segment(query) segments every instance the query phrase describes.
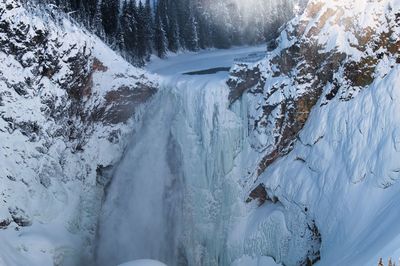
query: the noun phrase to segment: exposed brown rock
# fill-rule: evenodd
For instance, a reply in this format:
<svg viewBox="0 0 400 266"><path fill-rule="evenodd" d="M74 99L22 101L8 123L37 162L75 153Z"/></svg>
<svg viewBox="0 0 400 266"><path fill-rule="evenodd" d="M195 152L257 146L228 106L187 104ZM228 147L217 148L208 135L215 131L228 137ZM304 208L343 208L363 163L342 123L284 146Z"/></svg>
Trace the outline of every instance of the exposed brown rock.
<svg viewBox="0 0 400 266"><path fill-rule="evenodd" d="M259 206L263 205L269 198L267 194L267 192L263 184L261 184L251 191L251 192L248 199L245 201L248 203L256 199L258 200Z"/></svg>
<svg viewBox="0 0 400 266"><path fill-rule="evenodd" d="M248 200L247 198L246 203L248 203L254 200L258 200L258 206L260 206L264 204L264 203L268 201L275 204L275 203L279 202L279 200L276 196L272 196L272 199L268 194L264 184L259 184L257 187L252 190L250 194Z"/></svg>
<svg viewBox="0 0 400 266"><path fill-rule="evenodd" d="M314 26L308 31L307 36L309 38L318 34L322 29L329 19L333 17L337 14L339 10L338 9L334 10L329 8L323 14L318 21L315 26ZM335 17L338 18L338 16Z"/></svg>
<svg viewBox="0 0 400 266"><path fill-rule="evenodd" d="M230 87L229 100L231 104L240 98L247 89L255 86L259 83L258 87L263 88L263 83L261 78L261 74L260 70L256 67L252 69L245 67L239 70L235 70L231 74L234 78L229 79L227 82L228 86Z"/></svg>
<svg viewBox="0 0 400 266"><path fill-rule="evenodd" d="M92 69L93 71L100 72L105 72L109 69L97 58L94 58L93 60Z"/></svg>
<svg viewBox="0 0 400 266"><path fill-rule="evenodd" d="M308 225L308 229L311 234L311 243L315 243L314 244L310 249L305 260L299 263L299 265L306 266L311 266L315 264L319 261L321 260L320 247L321 247L322 239L321 235L317 226L314 220L312 220Z"/></svg>
<svg viewBox="0 0 400 266"><path fill-rule="evenodd" d="M375 70L378 60L377 58L371 56L363 58L362 58L360 62L351 62L345 65L345 76L350 82L351 86L365 87L365 86L369 85L373 82L374 78L373 74L374 74Z"/></svg>
<svg viewBox="0 0 400 266"><path fill-rule="evenodd" d="M316 18L316 17L319 13L320 10L324 7L324 3L322 2L314 2L316 1L312 2L307 6L306 12L308 18L309 16L312 19Z"/></svg>
<svg viewBox="0 0 400 266"><path fill-rule="evenodd" d="M124 123L128 121L133 115L138 105L147 101L158 89L141 84L137 84L137 87L131 87L123 86L116 90L108 92L105 97L105 104L95 110L92 115L92 121L100 121L107 124L113 124Z"/></svg>

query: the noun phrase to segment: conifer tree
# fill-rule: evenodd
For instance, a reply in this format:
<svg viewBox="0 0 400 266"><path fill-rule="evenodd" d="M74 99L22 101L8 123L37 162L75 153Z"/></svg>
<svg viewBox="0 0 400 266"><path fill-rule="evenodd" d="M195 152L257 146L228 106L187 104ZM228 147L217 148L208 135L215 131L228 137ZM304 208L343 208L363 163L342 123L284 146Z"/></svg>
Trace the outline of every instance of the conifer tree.
<svg viewBox="0 0 400 266"><path fill-rule="evenodd" d="M208 47L212 47L214 46L212 36L212 26L211 22L212 20L211 15L208 11L207 12L203 6L199 5L197 9L198 24L199 34L199 46L202 50Z"/></svg>
<svg viewBox="0 0 400 266"><path fill-rule="evenodd" d="M155 25L155 35L154 42L155 50L157 54L158 57L163 58L166 56L167 50L167 42L166 33L164 27L159 10L158 10L156 14Z"/></svg>
<svg viewBox="0 0 400 266"><path fill-rule="evenodd" d="M185 39L186 47L187 49L191 51L195 51L199 49L199 45L198 26L197 21L195 17L194 12L192 8L190 8L189 11L189 17L187 21L185 29L186 29L186 35L185 33L186 41Z"/></svg>
<svg viewBox="0 0 400 266"><path fill-rule="evenodd" d="M187 48L187 32L186 28L187 22L189 15L189 4L187 0L176 0L175 3L175 7L177 15L177 19L179 28L179 42L182 48Z"/></svg>
<svg viewBox="0 0 400 266"><path fill-rule="evenodd" d="M293 15L293 2L289 0L256 0L246 9L250 12L245 15L239 7L240 3L230 0L139 0L138 4L133 0L42 0L56 5L62 10L69 13L72 17L120 51L125 58L140 65L149 60L151 54L165 55L167 51L177 52L181 49L193 50L204 49L209 47L228 48L232 45L254 44L277 38L278 28L287 20ZM167 42L161 41L166 37Z"/></svg>
<svg viewBox="0 0 400 266"><path fill-rule="evenodd" d="M122 21L122 25L124 32L124 44L126 51L127 57L132 61L137 61L137 48L138 44L137 29L138 25L137 24L137 14L136 5L135 1L129 1L123 9L122 14L123 19Z"/></svg>
<svg viewBox="0 0 400 266"><path fill-rule="evenodd" d="M144 24L145 30L145 41L147 60L149 60L149 58L152 53L152 47L154 35L154 27L153 16L151 7L150 0L146 0L146 3L144 9L144 16L145 26Z"/></svg>
<svg viewBox="0 0 400 266"><path fill-rule="evenodd" d="M113 40L114 39L117 32L118 24L119 18L118 20L119 12L119 0L102 0L101 9L102 19L102 23L104 30L105 33L109 40Z"/></svg>
<svg viewBox="0 0 400 266"><path fill-rule="evenodd" d="M233 4L228 5L228 11L231 18L230 20L232 24L231 26L230 33L230 39L232 43L233 44L237 45L241 45L243 40L241 35L243 31L242 26L244 23L242 15L241 15L238 7L235 3L231 3Z"/></svg>
<svg viewBox="0 0 400 266"><path fill-rule="evenodd" d="M215 7L219 10L218 12L218 16L214 18L213 24L212 29L213 27L213 39L215 47L225 49L230 47L231 45L231 33L232 27L231 18L228 10L226 4L225 6L223 2L218 2Z"/></svg>
<svg viewBox="0 0 400 266"><path fill-rule="evenodd" d="M145 18L145 10L143 5L141 1L139 1L139 5L137 8L137 17L136 15L137 21L137 50L138 64L143 65L148 58L148 52L149 50L147 45L146 30L148 29L148 25L146 25L147 20Z"/></svg>
<svg viewBox="0 0 400 266"><path fill-rule="evenodd" d="M125 54L126 50L125 45L125 40L124 31L122 26L122 22L123 18L122 15L119 19L118 23L117 30L115 37L115 41L114 39L116 49L118 49L121 53ZM124 4L125 6L125 1Z"/></svg>
<svg viewBox="0 0 400 266"><path fill-rule="evenodd" d="M105 33L102 24L101 4L101 0L99 0L96 4L96 5L92 21L91 26L89 27L92 32L93 32L101 38L104 39L105 37Z"/></svg>
<svg viewBox="0 0 400 266"><path fill-rule="evenodd" d="M93 22L94 17L96 13L97 8L98 0L84 0L82 2L86 10L89 17L90 18L88 18L91 25Z"/></svg>
<svg viewBox="0 0 400 266"><path fill-rule="evenodd" d="M179 27L178 22L176 17L172 17L170 20L169 29L167 32L168 46L168 50L173 51L171 52L176 52L181 48L179 31Z"/></svg>

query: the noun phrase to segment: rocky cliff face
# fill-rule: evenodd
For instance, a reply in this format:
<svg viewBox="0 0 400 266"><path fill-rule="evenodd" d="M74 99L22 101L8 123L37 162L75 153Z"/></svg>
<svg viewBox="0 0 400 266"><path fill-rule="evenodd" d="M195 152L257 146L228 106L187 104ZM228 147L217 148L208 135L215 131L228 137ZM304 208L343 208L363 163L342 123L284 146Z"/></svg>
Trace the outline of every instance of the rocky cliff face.
<svg viewBox="0 0 400 266"><path fill-rule="evenodd" d="M329 4L324 1L310 1L303 15L292 21L276 41L278 48L270 52L265 59L255 64L239 64L232 71L232 77L228 82L231 88L230 98L232 102L238 99L243 92L247 91L255 101L253 107L250 127L254 132L253 147L265 155L260 162L257 175L261 174L265 169L279 157L287 154L292 149L298 135L307 120L312 109L321 98L320 106L326 105L335 98L341 101L349 101L373 82L383 64L386 72L400 62L400 47L399 32L400 14L395 3L390 4L386 1L371 2L367 4L362 2L342 4L339 0ZM361 13L368 8L375 9L365 14Z"/></svg>
<svg viewBox="0 0 400 266"><path fill-rule="evenodd" d="M354 192L355 184L362 184L364 192L373 190L375 194L371 199L383 194L383 188L397 187L396 163L390 158L398 157L395 143L385 145L387 137L397 139L397 116L393 117L390 110L396 109L400 56L400 1L326 1L317 0L309 2L303 14L289 23L271 50L264 59L256 63L241 63L234 67L228 83L231 89L230 98L233 105L247 102L249 118L249 134L251 145L260 155L258 167L248 176L249 200L258 199L260 203L268 202L268 192L282 200L285 206L299 206L308 217L315 219L322 236L322 259L325 265L338 265L338 261L365 263L369 259L375 260L376 252L364 257L354 257L346 261L342 258L344 249L331 243L350 243L339 239L337 233L359 231L350 225L355 217L342 209L354 209L364 198L360 191ZM368 232L372 221L371 213L361 212L371 218L359 227ZM386 203L381 197L380 204L373 204L374 208L383 209ZM241 103L235 103L241 98Z"/></svg>
<svg viewBox="0 0 400 266"><path fill-rule="evenodd" d="M80 29L68 20L56 14L50 14L27 4L12 0L3 0L0 4L0 139L0 191L2 198L0 205L1 246L8 254L0 253L0 265L46 265L75 264L89 255L91 242L95 234L97 213L100 206L104 187L107 182L107 170L118 161L122 154L128 137L134 127L134 119L140 115L141 106L156 92L157 85L154 78L129 65L97 39Z"/></svg>

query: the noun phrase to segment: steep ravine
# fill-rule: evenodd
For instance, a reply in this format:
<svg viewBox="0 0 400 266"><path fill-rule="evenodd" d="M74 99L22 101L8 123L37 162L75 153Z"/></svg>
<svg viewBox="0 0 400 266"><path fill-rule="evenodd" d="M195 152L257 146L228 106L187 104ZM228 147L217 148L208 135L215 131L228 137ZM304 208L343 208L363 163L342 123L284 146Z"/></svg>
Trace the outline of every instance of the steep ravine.
<svg viewBox="0 0 400 266"><path fill-rule="evenodd" d="M171 266L211 266L320 265L375 265L380 258L400 257L400 226L398 219L400 181L400 0L338 0L332 1L310 0L304 12L285 26L277 40L267 47L251 47L183 54L155 61L145 70L134 68L98 39L67 18L15 0L3 0L0 6L0 191L0 265L21 266L64 265L113 265L130 260L148 258L160 260Z"/></svg>

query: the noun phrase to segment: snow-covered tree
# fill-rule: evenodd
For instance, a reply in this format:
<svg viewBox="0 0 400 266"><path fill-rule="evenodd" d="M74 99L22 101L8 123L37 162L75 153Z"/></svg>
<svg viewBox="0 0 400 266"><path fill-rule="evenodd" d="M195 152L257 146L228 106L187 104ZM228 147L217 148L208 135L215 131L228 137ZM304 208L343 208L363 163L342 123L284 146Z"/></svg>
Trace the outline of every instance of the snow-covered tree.
<svg viewBox="0 0 400 266"><path fill-rule="evenodd" d="M158 57L163 58L164 58L167 52L168 47L168 43L165 30L164 27L161 17L160 12L157 12L155 22L154 41L155 50L157 54Z"/></svg>
<svg viewBox="0 0 400 266"><path fill-rule="evenodd" d="M149 57L152 52L152 47L154 35L154 27L152 9L151 10L150 0L146 0L146 2L144 8L144 15L145 39L145 43L147 51L147 59L149 59Z"/></svg>
<svg viewBox="0 0 400 266"><path fill-rule="evenodd" d="M186 40L185 39L186 47L188 50L195 51L199 49L199 45L198 26L197 21L195 17L194 13L192 9L190 9L189 12L189 17L185 26Z"/></svg>
<svg viewBox="0 0 400 266"><path fill-rule="evenodd" d="M119 10L120 6L119 5L120 1L118 0L102 0L101 6L102 22L102 23L105 33L109 39L113 39L117 33L118 24L119 18Z"/></svg>
<svg viewBox="0 0 400 266"><path fill-rule="evenodd" d="M125 1L122 10L120 27L123 32L123 41L125 49L125 53L127 57L129 57L132 61L136 60L137 48L138 44L137 33L137 23L136 19L137 13L136 6L134 1Z"/></svg>
<svg viewBox="0 0 400 266"><path fill-rule="evenodd" d="M204 49L209 47L228 48L233 45L252 44L261 43L276 37L278 28L294 14L293 0L220 0L216 1L206 0L86 0L25 0L29 1L35 1L43 4L50 3L54 4L74 18L105 41L114 48L120 51L125 58L137 64L142 64L149 59L152 53L159 54L159 47L155 48L155 43L160 41L160 25L167 39L166 47L167 51L176 52L181 49L193 50ZM159 24L154 23L159 18ZM158 29L158 36L154 33Z"/></svg>
<svg viewBox="0 0 400 266"><path fill-rule="evenodd" d="M173 16L170 20L170 22L168 32L168 49L173 52L177 52L181 47L180 41L179 28L178 22L176 16Z"/></svg>

